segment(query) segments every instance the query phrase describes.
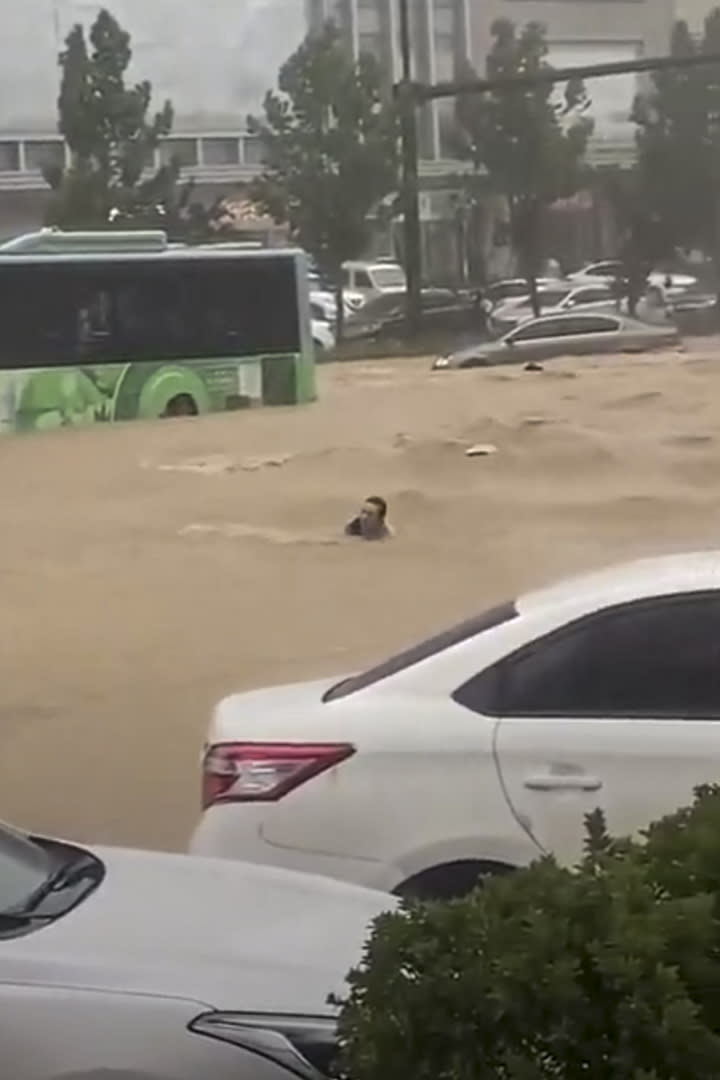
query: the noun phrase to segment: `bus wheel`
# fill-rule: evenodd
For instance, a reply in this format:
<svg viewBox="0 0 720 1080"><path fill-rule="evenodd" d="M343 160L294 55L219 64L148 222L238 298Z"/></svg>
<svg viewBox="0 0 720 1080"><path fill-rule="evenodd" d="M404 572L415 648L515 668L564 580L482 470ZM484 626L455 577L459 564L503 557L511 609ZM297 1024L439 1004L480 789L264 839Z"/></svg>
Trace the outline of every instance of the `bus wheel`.
<svg viewBox="0 0 720 1080"><path fill-rule="evenodd" d="M164 412L161 414L163 418L167 418L189 416L198 416L198 411L197 404L189 394L179 394L170 400L167 405Z"/></svg>

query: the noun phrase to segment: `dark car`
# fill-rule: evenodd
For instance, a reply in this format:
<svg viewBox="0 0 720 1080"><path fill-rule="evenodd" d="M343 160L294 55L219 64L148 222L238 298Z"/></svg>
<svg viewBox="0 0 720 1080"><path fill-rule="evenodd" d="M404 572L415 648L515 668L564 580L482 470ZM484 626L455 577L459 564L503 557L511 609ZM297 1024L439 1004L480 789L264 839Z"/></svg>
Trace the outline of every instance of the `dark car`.
<svg viewBox="0 0 720 1080"><path fill-rule="evenodd" d="M478 304L472 295L439 288L426 288L421 291L421 329L428 333L461 333L472 329L480 333L483 329L483 316ZM347 317L343 334L346 341L403 338L405 327L406 294L403 289L370 299L358 312Z"/></svg>

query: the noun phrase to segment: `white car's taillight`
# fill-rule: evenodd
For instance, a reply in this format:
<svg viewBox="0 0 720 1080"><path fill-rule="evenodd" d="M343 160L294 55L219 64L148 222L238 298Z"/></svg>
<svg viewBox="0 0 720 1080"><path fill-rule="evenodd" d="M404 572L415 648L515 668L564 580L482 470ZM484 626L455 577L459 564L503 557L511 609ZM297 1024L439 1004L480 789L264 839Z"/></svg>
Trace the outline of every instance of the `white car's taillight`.
<svg viewBox="0 0 720 1080"><path fill-rule="evenodd" d="M352 745L345 743L288 743L228 742L210 746L204 756L202 766L202 809L218 803L257 801L276 801L310 779L348 759L356 751Z"/></svg>

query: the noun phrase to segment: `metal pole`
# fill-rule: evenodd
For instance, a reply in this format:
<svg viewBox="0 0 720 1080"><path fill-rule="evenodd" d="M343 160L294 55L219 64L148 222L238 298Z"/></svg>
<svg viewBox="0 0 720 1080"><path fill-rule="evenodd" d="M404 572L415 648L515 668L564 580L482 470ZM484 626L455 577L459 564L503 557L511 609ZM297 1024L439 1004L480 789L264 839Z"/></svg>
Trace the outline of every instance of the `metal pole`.
<svg viewBox="0 0 720 1080"><path fill-rule="evenodd" d="M416 106L412 80L411 43L409 12L409 0L399 0L402 77L396 88L397 99L400 107L402 152L402 199L405 259L407 281L406 310L407 334L411 337L417 333L420 324L422 261L419 204L418 138Z"/></svg>
<svg viewBox="0 0 720 1080"><path fill-rule="evenodd" d="M511 76L503 76L493 79L477 79L443 82L430 85L412 84L412 94L417 104L461 95L508 91L514 88L530 87L579 79L607 77L630 73L640 73L720 65L720 54L698 54L687 57L653 57L591 65L575 66L560 68L547 67L532 73L522 73Z"/></svg>

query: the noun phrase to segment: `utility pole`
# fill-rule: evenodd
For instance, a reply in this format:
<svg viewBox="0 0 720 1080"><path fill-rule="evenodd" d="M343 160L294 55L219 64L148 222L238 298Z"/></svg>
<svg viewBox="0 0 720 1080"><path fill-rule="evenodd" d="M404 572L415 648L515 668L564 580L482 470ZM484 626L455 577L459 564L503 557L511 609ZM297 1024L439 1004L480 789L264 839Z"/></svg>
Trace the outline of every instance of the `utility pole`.
<svg viewBox="0 0 720 1080"><path fill-rule="evenodd" d="M402 200L405 266L407 281L406 306L407 335L412 338L419 330L421 307L422 256L420 227L417 113L416 97L412 79L412 59L409 0L399 0L402 77L400 83L395 86L396 99L400 107L402 150Z"/></svg>
<svg viewBox="0 0 720 1080"><path fill-rule="evenodd" d="M425 85L412 81L409 0L399 0L402 70L402 80L393 87L401 113L402 163L402 203L404 219L404 237L407 280L406 315L408 336L415 334L420 326L422 272L419 203L419 174L418 165L417 108L432 101L459 96L510 92L515 89L578 79L616 76L621 74L654 72L720 65L720 54L699 54L686 57L651 57L632 60L554 69L549 66L538 71L488 79L466 79Z"/></svg>

